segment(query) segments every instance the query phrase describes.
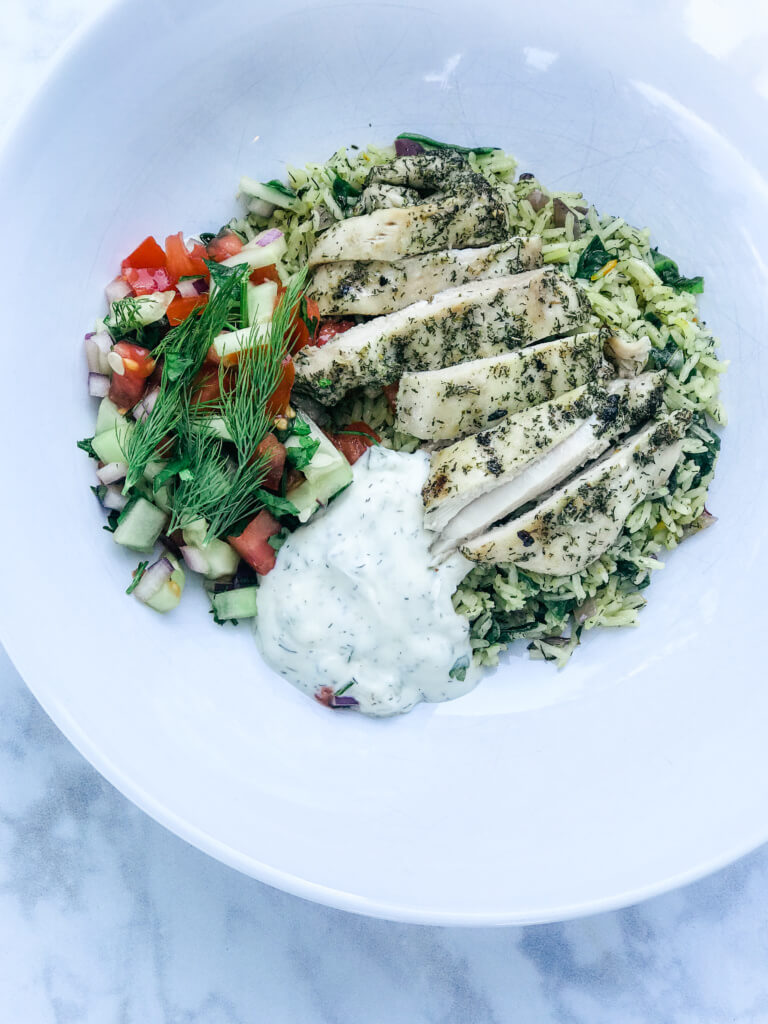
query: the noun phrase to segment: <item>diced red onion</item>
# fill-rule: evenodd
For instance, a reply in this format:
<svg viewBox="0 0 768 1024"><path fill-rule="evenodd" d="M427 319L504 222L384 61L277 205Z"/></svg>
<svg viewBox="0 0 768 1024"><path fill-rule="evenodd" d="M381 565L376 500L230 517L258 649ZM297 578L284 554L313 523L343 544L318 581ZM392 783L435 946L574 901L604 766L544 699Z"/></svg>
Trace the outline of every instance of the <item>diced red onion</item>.
<svg viewBox="0 0 768 1024"><path fill-rule="evenodd" d="M96 474L99 480L103 484L108 485L125 478L128 469L127 464L120 462L111 462L97 469Z"/></svg>
<svg viewBox="0 0 768 1024"><path fill-rule="evenodd" d="M204 278L200 277L193 280L193 284L197 295L209 293L209 283Z"/></svg>
<svg viewBox="0 0 768 1024"><path fill-rule="evenodd" d="M397 156L408 156L415 155L425 152L424 147L419 143L413 140L402 138L395 139L395 151Z"/></svg>
<svg viewBox="0 0 768 1024"><path fill-rule="evenodd" d="M186 564L191 571L202 574L208 572L208 565L207 560L202 552L198 549L188 546L181 546L181 554Z"/></svg>
<svg viewBox="0 0 768 1024"><path fill-rule="evenodd" d="M121 489L111 485L107 487L105 495L101 500L103 507L109 510L122 511L128 503L128 497L122 493Z"/></svg>
<svg viewBox="0 0 768 1024"><path fill-rule="evenodd" d="M595 615L597 611L597 603L593 597L588 597L575 611L576 620L579 625L583 625L587 620Z"/></svg>
<svg viewBox="0 0 768 1024"><path fill-rule="evenodd" d="M199 294L200 294L196 287L197 279L182 279L184 280L179 280L176 286L179 295L186 298L195 298Z"/></svg>
<svg viewBox="0 0 768 1024"><path fill-rule="evenodd" d="M88 332L84 335L84 339L87 340L93 337L96 332Z"/></svg>
<svg viewBox="0 0 768 1024"><path fill-rule="evenodd" d="M330 706L338 708L350 708L359 706L357 699L351 696L347 696L343 695L339 696L334 695L330 700Z"/></svg>
<svg viewBox="0 0 768 1024"><path fill-rule="evenodd" d="M89 371L96 373L109 374L110 369L107 357L112 345L112 340L109 334L105 332L91 332L85 336L85 350L87 363Z"/></svg>
<svg viewBox="0 0 768 1024"><path fill-rule="evenodd" d="M132 415L136 420L141 422L147 419L151 413L157 400L160 389L159 387L154 387L139 401L132 411Z"/></svg>
<svg viewBox="0 0 768 1024"><path fill-rule="evenodd" d="M105 294L107 301L110 305L114 302L125 298L131 294L131 288L127 281L119 275L105 287Z"/></svg>
<svg viewBox="0 0 768 1024"><path fill-rule="evenodd" d="M575 239L579 238L581 234L580 226L578 222L578 217L577 213L560 199L556 197L553 201L553 222L556 227L563 228L566 226L568 215L570 214L574 217L573 226L573 235Z"/></svg>
<svg viewBox="0 0 768 1024"><path fill-rule="evenodd" d="M133 592L134 596L145 603L154 597L171 577L175 566L164 556L147 568Z"/></svg>
<svg viewBox="0 0 768 1024"><path fill-rule="evenodd" d="M248 211L259 217L269 218L275 210L275 206L267 201L259 198L253 198L248 201Z"/></svg>
<svg viewBox="0 0 768 1024"><path fill-rule="evenodd" d="M265 247L284 235L279 229L274 228L266 231L255 237L250 244Z"/></svg>
<svg viewBox="0 0 768 1024"><path fill-rule="evenodd" d="M533 209L536 213L540 212L549 201L547 196L540 190L534 189L525 197Z"/></svg>
<svg viewBox="0 0 768 1024"><path fill-rule="evenodd" d="M90 396L99 398L103 398L107 396L110 388L110 379L107 375L95 372L88 373L88 391Z"/></svg>

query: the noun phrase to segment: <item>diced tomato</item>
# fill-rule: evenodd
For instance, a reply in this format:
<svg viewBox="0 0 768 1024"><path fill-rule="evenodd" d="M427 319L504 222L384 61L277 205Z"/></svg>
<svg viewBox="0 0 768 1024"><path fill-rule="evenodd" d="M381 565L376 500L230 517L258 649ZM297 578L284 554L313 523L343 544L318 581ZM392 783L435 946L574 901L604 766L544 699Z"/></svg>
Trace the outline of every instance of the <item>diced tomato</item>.
<svg viewBox="0 0 768 1024"><path fill-rule="evenodd" d="M112 351L122 359L125 372L134 374L144 379L151 375L155 367L155 361L148 349L128 342L119 342L113 346Z"/></svg>
<svg viewBox="0 0 768 1024"><path fill-rule="evenodd" d="M184 297L176 295L168 307L166 313L169 323L173 326L177 325L187 318L193 311L205 305L209 299L207 293L202 295L190 297Z"/></svg>
<svg viewBox="0 0 768 1024"><path fill-rule="evenodd" d="M160 385L162 380L163 358L161 357L155 362L155 366L147 381L148 386L151 388Z"/></svg>
<svg viewBox="0 0 768 1024"><path fill-rule="evenodd" d="M187 247L181 231L174 235L168 236L165 241L165 247L167 262L167 268L171 276L176 280L182 277L195 276L209 277L209 271L204 261L208 254L204 246L200 243L195 243L191 251Z"/></svg>
<svg viewBox="0 0 768 1024"><path fill-rule="evenodd" d="M117 407L120 413L124 414L134 407L141 399L145 390L145 378L126 373L121 375L114 373L111 379L108 397Z"/></svg>
<svg viewBox="0 0 768 1024"><path fill-rule="evenodd" d="M226 370L220 379L219 366L210 362L205 362L195 377L193 384L193 389L190 399L191 405L206 404L217 402L221 396L221 384L227 394L235 384L235 374Z"/></svg>
<svg viewBox="0 0 768 1024"><path fill-rule="evenodd" d="M254 269L250 276L250 282L255 285L261 284L267 281L272 281L278 285L278 290L282 287L280 278L276 266L273 264L268 266Z"/></svg>
<svg viewBox="0 0 768 1024"><path fill-rule="evenodd" d="M399 387L399 381L385 386L382 389L390 409L394 413L396 412L397 398Z"/></svg>
<svg viewBox="0 0 768 1024"><path fill-rule="evenodd" d="M147 379L152 373L156 364L148 349L126 342L120 342L113 346L112 351L122 359L123 373L114 372L111 379L109 393L110 400L117 406L121 413L126 412L138 403L144 393Z"/></svg>
<svg viewBox="0 0 768 1024"><path fill-rule="evenodd" d="M258 573L262 575L267 573L274 567L276 559L275 551L268 542L269 538L279 533L281 528L279 523L267 510L261 510L239 536L229 536L227 540L243 559Z"/></svg>
<svg viewBox="0 0 768 1024"><path fill-rule="evenodd" d="M266 456L268 460L269 468L262 486L268 490L275 492L279 490L286 458L286 450L284 445L270 432L257 446L253 461L258 457Z"/></svg>
<svg viewBox="0 0 768 1024"><path fill-rule="evenodd" d="M165 435L161 441L157 445L155 449L155 453L159 459L169 459L174 452L176 447L176 437L170 433Z"/></svg>
<svg viewBox="0 0 768 1024"><path fill-rule="evenodd" d="M287 355L284 359L282 365L282 375L280 381L267 404L267 414L272 417L284 414L289 403L295 377L295 367L291 356Z"/></svg>
<svg viewBox="0 0 768 1024"><path fill-rule="evenodd" d="M174 282L165 268L145 268L135 269L127 266L122 274L131 287L135 295L147 295L157 291L165 291L173 287Z"/></svg>
<svg viewBox="0 0 768 1024"><path fill-rule="evenodd" d="M222 231L207 244L207 251L210 258L217 262L221 262L226 259L239 253L243 247L243 243L237 235L223 228Z"/></svg>
<svg viewBox="0 0 768 1024"><path fill-rule="evenodd" d="M371 445L382 440L365 422L357 421L347 425L343 430L336 434L328 434L329 440L345 457L350 464L354 464L365 452Z"/></svg>
<svg viewBox="0 0 768 1024"><path fill-rule="evenodd" d="M356 325L353 321L345 319L327 320L320 326L316 336L316 343L317 347L321 347L334 337L345 332Z"/></svg>
<svg viewBox="0 0 768 1024"><path fill-rule="evenodd" d="M122 261L123 274L127 268L140 269L150 269L165 268L167 264L165 253L153 236L148 236L127 258Z"/></svg>
<svg viewBox="0 0 768 1024"><path fill-rule="evenodd" d="M305 298L306 320L301 315L301 302L294 308L291 325L288 333L289 345L289 351L294 354L307 345L314 344L316 331L319 320L319 308L315 300L311 298ZM282 294L282 289L278 290L278 302Z"/></svg>

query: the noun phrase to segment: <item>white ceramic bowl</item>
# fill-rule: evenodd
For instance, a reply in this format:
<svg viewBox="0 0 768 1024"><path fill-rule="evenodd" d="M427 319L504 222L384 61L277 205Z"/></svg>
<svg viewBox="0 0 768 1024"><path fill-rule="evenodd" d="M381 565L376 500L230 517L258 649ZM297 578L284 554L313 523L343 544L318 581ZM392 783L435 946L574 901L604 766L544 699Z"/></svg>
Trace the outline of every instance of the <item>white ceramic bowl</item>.
<svg viewBox="0 0 768 1024"><path fill-rule="evenodd" d="M59 726L102 773L157 820L216 857L273 885L338 907L402 920L470 924L553 920L639 899L722 865L768 837L768 687L765 680L766 340L768 201L765 105L732 63L709 55L690 38L692 6L596 3L535 5L425 1L415 8L371 1L335 6L286 0L280 5L136 0L116 6L72 47L12 138L0 166L4 348L0 603L4 642L30 687ZM112 544L88 488L93 470L73 442L91 431L94 409L85 394L82 336L102 307L102 289L123 255L146 234L215 229L232 214L238 175L280 176L287 162L327 156L338 144L386 141L405 128L460 142L499 144L553 186L582 188L600 209L652 227L658 245L708 282L703 308L733 362L724 393L732 417L711 499L717 527L685 543L655 580L638 629L590 635L564 673L513 655L468 698L384 722L326 712L262 667L248 632L213 626L201 593L188 595L177 614L162 619L123 596L132 560Z"/></svg>

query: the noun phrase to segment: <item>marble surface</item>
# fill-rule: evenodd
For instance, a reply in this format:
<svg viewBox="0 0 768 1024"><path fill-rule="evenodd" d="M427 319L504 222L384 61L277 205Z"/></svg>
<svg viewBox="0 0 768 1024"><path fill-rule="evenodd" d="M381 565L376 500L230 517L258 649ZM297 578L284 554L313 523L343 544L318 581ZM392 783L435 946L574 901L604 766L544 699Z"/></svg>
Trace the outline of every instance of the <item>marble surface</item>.
<svg viewBox="0 0 768 1024"><path fill-rule="evenodd" d="M768 1024L768 850L764 849L702 882L635 908L560 925L514 929L452 930L398 925L356 917L303 902L241 876L197 852L150 820L105 783L48 721L0 649L0 1020L6 1024L247 1024L382 1024L393 1021L431 1024ZM0 7L0 131L10 121L67 35L102 5L94 0L5 0ZM732 28L750 13L745 0L724 4L687 3L705 45L735 60L755 51ZM768 77L754 64L755 83L768 94ZM711 18L696 22L696 7Z"/></svg>

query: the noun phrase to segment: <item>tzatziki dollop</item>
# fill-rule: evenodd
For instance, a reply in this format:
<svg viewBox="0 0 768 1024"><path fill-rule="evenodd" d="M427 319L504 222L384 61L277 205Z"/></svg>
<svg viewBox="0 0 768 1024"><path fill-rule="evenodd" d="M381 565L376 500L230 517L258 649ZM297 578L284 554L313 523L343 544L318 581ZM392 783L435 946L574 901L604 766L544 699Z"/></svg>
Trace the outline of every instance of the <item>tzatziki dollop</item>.
<svg viewBox="0 0 768 1024"><path fill-rule="evenodd" d="M265 661L301 690L328 702L334 693L355 699L358 711L381 717L407 711L420 701L438 702L460 697L475 686L478 674L473 669L468 622L453 610L451 595L473 564L457 553L437 568L430 567L429 543L433 536L424 529L421 490L427 476L428 456L422 452L408 454L374 447L354 465L354 483L310 523L294 532L280 549L275 567L263 578L258 594L257 639Z"/></svg>

